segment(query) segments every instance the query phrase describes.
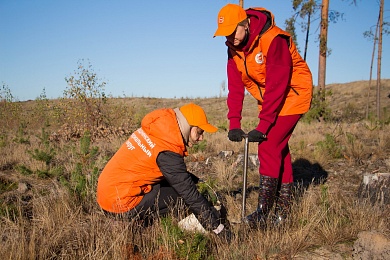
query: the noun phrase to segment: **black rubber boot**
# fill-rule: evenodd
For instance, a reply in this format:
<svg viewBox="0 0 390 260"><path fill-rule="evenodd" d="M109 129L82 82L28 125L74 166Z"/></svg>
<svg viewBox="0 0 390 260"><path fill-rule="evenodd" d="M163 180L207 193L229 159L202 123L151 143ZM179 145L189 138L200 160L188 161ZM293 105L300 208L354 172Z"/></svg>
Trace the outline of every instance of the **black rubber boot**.
<svg viewBox="0 0 390 260"><path fill-rule="evenodd" d="M258 206L255 212L252 213L245 218L243 221L253 228L260 228L265 227L266 220L272 208L275 201L276 191L278 184L278 179L262 175L260 175L259 195L258 200Z"/></svg>
<svg viewBox="0 0 390 260"><path fill-rule="evenodd" d="M282 183L280 188L279 195L276 202L275 213L275 217L274 224L278 225L285 222L287 217L290 212L292 200L292 191L293 183Z"/></svg>

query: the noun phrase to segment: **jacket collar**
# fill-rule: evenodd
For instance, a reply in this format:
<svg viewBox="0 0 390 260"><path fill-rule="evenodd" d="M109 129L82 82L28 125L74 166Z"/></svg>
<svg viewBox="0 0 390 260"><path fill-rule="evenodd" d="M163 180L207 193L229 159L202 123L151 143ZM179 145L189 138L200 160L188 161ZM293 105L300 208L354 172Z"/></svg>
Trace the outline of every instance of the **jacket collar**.
<svg viewBox="0 0 390 260"><path fill-rule="evenodd" d="M174 111L175 112L177 121L186 146L188 144L190 132L191 127L188 123L186 119L182 113L179 108L175 108Z"/></svg>
<svg viewBox="0 0 390 260"><path fill-rule="evenodd" d="M265 31L269 29L271 25L274 25L273 15L268 10L264 9L252 9L250 8L246 10L249 20L250 18L249 31L249 38L244 46L235 46L227 41L225 43L231 50L236 51L242 51L247 52L253 48L253 43L258 40L258 39Z"/></svg>

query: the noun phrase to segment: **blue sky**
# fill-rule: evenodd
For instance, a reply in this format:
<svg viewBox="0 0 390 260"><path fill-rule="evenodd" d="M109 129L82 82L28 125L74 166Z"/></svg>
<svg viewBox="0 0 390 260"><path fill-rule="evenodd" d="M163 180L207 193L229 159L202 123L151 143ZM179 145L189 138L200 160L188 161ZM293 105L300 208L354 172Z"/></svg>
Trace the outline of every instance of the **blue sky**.
<svg viewBox="0 0 390 260"><path fill-rule="evenodd" d="M97 76L107 83L105 92L115 97L123 96L154 97L160 98L185 97L191 98L219 96L221 83L226 80L226 48L223 37L212 37L216 27L216 18L219 10L228 3L237 3L240 1L214 0L154 0L110 0L0 0L0 84L8 87L15 98L21 101L38 98L44 91L48 98L60 98L67 86L65 78L73 75L77 68L78 62L83 59L91 64ZM378 0L357 0L358 6L349 5L348 1L330 0L330 9L342 12L344 19L335 24L330 24L328 46L332 51L327 60L327 84L348 82L369 79L369 74L373 43L363 37L363 32L376 25L379 9ZM244 7L262 6L273 12L278 26L284 29L284 21L292 15L291 0L260 0L254 1L244 0ZM312 71L314 84L317 85L318 63L318 21L313 25L307 57L308 64ZM390 78L390 51L389 36L384 36L383 41L382 78ZM304 34L298 29L298 44L302 52L304 45ZM385 19L390 20L389 12L385 12Z"/></svg>

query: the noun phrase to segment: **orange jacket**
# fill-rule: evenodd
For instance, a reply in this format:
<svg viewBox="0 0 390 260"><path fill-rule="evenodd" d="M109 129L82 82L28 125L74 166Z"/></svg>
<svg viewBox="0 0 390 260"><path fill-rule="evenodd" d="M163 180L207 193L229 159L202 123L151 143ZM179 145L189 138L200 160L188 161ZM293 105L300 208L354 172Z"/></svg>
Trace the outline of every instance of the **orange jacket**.
<svg viewBox="0 0 390 260"><path fill-rule="evenodd" d="M160 109L147 114L141 122L141 128L135 131L125 143L120 148L107 164L98 179L97 196L97 200L101 208L109 212L119 213L126 212L130 210L139 204L145 194L151 191L152 185L161 181L163 176L155 160L161 151L170 151L185 156L187 151L177 122L176 115L173 109Z"/></svg>
<svg viewBox="0 0 390 260"><path fill-rule="evenodd" d="M290 84L290 88L283 106L280 111L279 115L284 116L284 115L303 114L309 110L311 102L313 89L311 73L307 65L298 52L291 36L280 28L275 26L274 18L273 14L263 8L253 8L252 10L264 11L269 13L272 17L270 27L262 34L256 37L246 54L242 51L230 49L232 55L238 69L241 73L243 83L250 94L259 101L259 110L261 111L262 107L263 97L265 91L266 67L267 53L271 43L276 36L283 35L288 38L289 44L289 48L293 64L293 69Z"/></svg>

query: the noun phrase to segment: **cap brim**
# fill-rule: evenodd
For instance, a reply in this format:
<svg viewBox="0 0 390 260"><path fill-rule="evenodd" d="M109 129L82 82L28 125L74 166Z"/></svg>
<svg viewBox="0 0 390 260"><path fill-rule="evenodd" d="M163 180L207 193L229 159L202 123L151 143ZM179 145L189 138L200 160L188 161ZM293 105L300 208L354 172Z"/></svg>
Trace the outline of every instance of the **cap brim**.
<svg viewBox="0 0 390 260"><path fill-rule="evenodd" d="M211 133L215 133L218 129L218 128L210 124L204 124L206 125L197 126L206 132Z"/></svg>
<svg viewBox="0 0 390 260"><path fill-rule="evenodd" d="M214 37L219 36L228 36L232 34L235 30L237 28L237 24L235 24L231 25L222 27L219 27L216 31L214 35Z"/></svg>

